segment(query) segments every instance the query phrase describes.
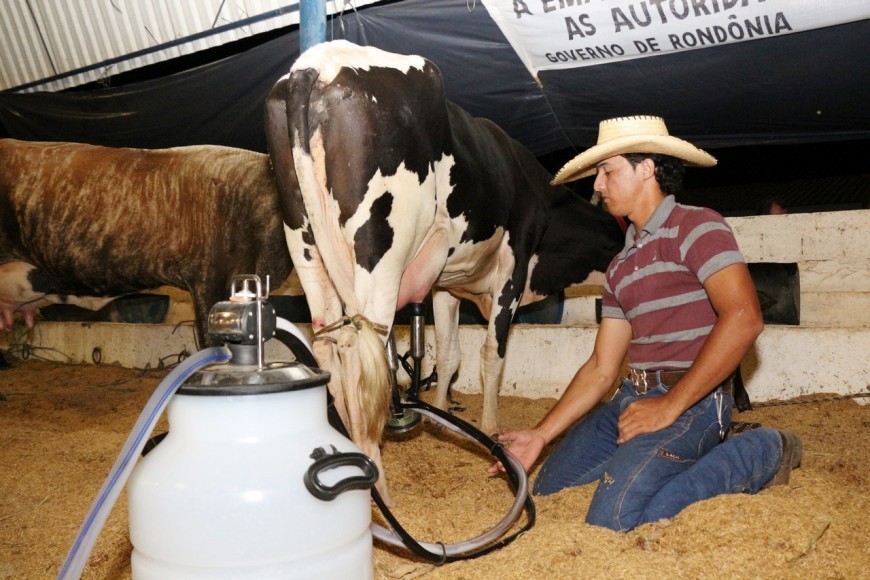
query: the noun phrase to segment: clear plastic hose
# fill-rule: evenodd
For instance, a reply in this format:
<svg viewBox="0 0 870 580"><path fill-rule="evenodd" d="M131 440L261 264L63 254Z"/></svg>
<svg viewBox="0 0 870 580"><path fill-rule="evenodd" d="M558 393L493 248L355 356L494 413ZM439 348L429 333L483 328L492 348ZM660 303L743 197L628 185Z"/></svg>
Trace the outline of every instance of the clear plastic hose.
<svg viewBox="0 0 870 580"><path fill-rule="evenodd" d="M276 317L276 328L287 331L296 337L305 346L309 353L313 356L313 350L305 336L298 327L291 322L281 317Z"/></svg>
<svg viewBox="0 0 870 580"><path fill-rule="evenodd" d="M214 347L199 351L183 361L165 377L152 395L139 417L109 474L92 505L58 574L58 580L79 580L99 534L114 504L144 448L150 434L172 396L188 377L200 368L209 364L228 361L231 357L230 351L225 347Z"/></svg>

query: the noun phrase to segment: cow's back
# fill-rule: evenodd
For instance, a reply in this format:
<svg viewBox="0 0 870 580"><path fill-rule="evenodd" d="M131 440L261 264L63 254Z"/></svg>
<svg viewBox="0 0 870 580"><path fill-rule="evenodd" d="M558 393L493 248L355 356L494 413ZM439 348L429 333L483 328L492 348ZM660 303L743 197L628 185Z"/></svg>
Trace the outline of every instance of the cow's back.
<svg viewBox="0 0 870 580"><path fill-rule="evenodd" d="M42 143L0 139L0 261L21 260L36 265L45 277L46 291L85 295L115 295L162 285L186 288L209 268L221 272L229 267L244 266L244 270L286 278L291 266L282 238L279 212L268 156L238 149L213 146L196 146L159 150L111 148L72 143ZM47 287L60 279L67 287L56 289Z"/></svg>

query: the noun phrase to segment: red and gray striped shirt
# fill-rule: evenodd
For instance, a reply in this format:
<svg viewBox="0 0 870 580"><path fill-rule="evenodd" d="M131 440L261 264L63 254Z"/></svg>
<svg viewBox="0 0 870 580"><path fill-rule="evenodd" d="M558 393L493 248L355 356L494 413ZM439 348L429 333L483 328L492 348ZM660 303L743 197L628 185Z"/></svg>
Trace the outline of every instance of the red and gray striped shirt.
<svg viewBox="0 0 870 580"><path fill-rule="evenodd" d="M626 319L631 323L633 337L628 352L629 366L641 370L686 369L692 365L717 319L703 286L709 276L732 264L745 262L732 231L721 215L710 209L677 204L673 196L668 196L659 205L635 242L636 227L632 224L627 228L625 248L611 263L606 272L602 303L602 317Z"/></svg>

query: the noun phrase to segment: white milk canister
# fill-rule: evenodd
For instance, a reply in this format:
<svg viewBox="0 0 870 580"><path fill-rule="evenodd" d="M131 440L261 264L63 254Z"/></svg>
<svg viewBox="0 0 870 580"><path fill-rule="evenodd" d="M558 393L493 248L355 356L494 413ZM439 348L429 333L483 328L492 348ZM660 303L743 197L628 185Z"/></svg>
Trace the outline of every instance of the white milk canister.
<svg viewBox="0 0 870 580"><path fill-rule="evenodd" d="M130 536L133 545L132 572L134 580L253 579L369 579L373 577L370 488L377 479L377 468L357 447L328 423L326 414L328 373L295 362L258 365L221 364L203 368L181 386L168 405L169 434L137 464L128 483Z"/></svg>

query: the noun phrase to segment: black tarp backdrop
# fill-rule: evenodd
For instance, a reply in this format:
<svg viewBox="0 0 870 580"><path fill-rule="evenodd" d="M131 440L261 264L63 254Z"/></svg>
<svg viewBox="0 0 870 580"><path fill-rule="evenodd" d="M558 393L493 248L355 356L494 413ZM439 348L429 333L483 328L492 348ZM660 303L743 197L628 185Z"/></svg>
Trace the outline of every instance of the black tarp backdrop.
<svg viewBox="0 0 870 580"><path fill-rule="evenodd" d="M0 92L0 118L11 137L25 140L82 142L117 147L161 148L199 144L215 144L265 151L265 139L263 131L263 105L266 95L276 80L286 73L298 54L298 34L294 32L263 45L228 58L174 74L117 88L78 92L12 94Z"/></svg>
<svg viewBox="0 0 870 580"><path fill-rule="evenodd" d="M725 156L746 146L822 143L822 150L854 153L855 148L842 143L865 144L870 137L870 57L870 20L748 42L617 63L541 73L541 87L531 77L483 6L463 0L405 0L364 8L329 21L327 35L396 52L424 55L441 68L449 97L475 115L490 118L554 167L595 142L600 119L627 114L654 114L664 116L672 132L709 149L723 148ZM287 72L298 55L298 31L293 30L233 56L162 77L113 88L59 93L0 93L0 119L11 137L29 140L74 141L116 146L153 148L208 143L265 151L262 105L271 86ZM847 160L848 171L868 173L865 157L856 154ZM747 160L736 155L735 165L718 169L732 173Z"/></svg>

